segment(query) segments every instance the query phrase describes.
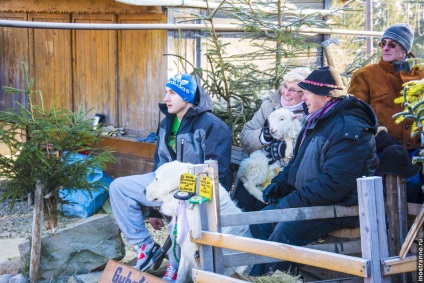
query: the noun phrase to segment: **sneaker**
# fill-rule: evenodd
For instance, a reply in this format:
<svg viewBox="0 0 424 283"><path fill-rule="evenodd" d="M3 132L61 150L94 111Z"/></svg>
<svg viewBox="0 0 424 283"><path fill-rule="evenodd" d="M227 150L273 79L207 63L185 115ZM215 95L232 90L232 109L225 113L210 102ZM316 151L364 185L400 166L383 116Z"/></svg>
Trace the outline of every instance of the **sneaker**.
<svg viewBox="0 0 424 283"><path fill-rule="evenodd" d="M167 268L167 269L162 279L163 280L173 283L176 282L177 276L177 272L178 270L173 267L172 266L169 262Z"/></svg>
<svg viewBox="0 0 424 283"><path fill-rule="evenodd" d="M140 270L143 271L147 270L148 268L164 254L164 250L157 243L153 242L152 243L143 245L141 247L137 245L134 246L134 250L137 252L138 256L137 263L135 267L135 268Z"/></svg>

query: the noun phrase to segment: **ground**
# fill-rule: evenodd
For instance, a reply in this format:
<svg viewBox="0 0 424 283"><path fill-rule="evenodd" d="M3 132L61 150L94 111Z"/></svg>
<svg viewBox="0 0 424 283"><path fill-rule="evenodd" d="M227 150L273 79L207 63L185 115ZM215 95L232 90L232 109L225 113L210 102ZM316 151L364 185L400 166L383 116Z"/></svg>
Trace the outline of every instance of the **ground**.
<svg viewBox="0 0 424 283"><path fill-rule="evenodd" d="M10 210L11 201L7 201L0 203L0 240L5 239L11 239L30 238L32 229L33 206L29 206L27 200L16 201L12 210ZM163 245L168 235L167 230L163 228L162 230L154 230L147 222L146 225L153 237L159 244ZM136 261L136 255L130 245L126 244L126 256L122 260L122 262L131 266L135 265ZM64 228L80 220L79 218L70 218L60 217L57 229ZM283 280L271 281L268 279L264 281L263 276L252 282L298 282L296 279L285 274L277 276L283 276L287 281ZM167 261L166 259L157 270L149 270L148 273L158 277L162 277L166 269ZM45 229L44 225L42 225L42 234L45 235L51 232ZM3 193L0 182L0 196ZM123 239L125 243L126 243L124 237Z"/></svg>
<svg viewBox="0 0 424 283"><path fill-rule="evenodd" d="M0 240L5 239L19 239L26 238L30 239L32 228L33 206L28 205L28 201L26 200L16 201L12 209L10 206L12 201L8 200L0 203ZM167 230L163 228L162 230L154 230L147 222L146 225L157 242L162 245L166 239L167 235ZM136 256L131 246L126 244L126 256L122 261L131 265L135 265L135 260ZM80 221L79 218L60 217L57 229L64 228L73 223ZM51 231L46 229L44 225L42 225L42 235L47 235ZM2 187L0 182L0 197L3 192Z"/></svg>

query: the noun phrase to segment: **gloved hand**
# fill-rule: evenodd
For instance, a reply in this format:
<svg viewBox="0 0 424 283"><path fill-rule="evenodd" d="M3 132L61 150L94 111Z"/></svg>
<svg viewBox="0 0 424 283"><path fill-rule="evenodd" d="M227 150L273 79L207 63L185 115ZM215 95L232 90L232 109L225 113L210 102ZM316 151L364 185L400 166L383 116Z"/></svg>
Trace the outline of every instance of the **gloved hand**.
<svg viewBox="0 0 424 283"><path fill-rule="evenodd" d="M382 152L385 148L391 145L400 145L402 144L398 141L391 135L385 131L380 131L376 136L375 138L376 142L376 148L378 152Z"/></svg>
<svg viewBox="0 0 424 283"><path fill-rule="evenodd" d="M261 132L261 136L265 142L270 143L273 139L272 135L270 134L269 125L268 119L266 119L263 127Z"/></svg>
<svg viewBox="0 0 424 283"><path fill-rule="evenodd" d="M280 159L285 157L285 155L286 145L284 141L277 140L273 139L271 143L264 148L264 149L267 153L267 157L271 158L274 161L279 161Z"/></svg>
<svg viewBox="0 0 424 283"><path fill-rule="evenodd" d="M268 185L263 192L263 201L268 204L275 203L276 203L281 196L281 193L276 183L272 183Z"/></svg>

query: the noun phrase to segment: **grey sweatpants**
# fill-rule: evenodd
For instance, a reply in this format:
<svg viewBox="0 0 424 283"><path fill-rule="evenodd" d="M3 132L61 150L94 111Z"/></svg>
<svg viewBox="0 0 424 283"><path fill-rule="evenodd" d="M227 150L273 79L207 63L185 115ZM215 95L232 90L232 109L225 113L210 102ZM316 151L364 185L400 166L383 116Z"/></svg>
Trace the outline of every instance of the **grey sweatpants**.
<svg viewBox="0 0 424 283"><path fill-rule="evenodd" d="M146 200L145 190L148 185L155 179L155 172L152 172L141 175L133 175L124 177L120 177L111 182L109 189L109 196L111 205L116 222L128 243L132 245L140 245L151 243L153 240L148 230L145 225L144 217L140 206L151 207L159 207L162 202L151 202ZM173 247L168 252L169 258L174 267L175 265L174 260ZM173 241L172 234L172 228L167 231L169 232Z"/></svg>
<svg viewBox="0 0 424 283"><path fill-rule="evenodd" d="M141 175L133 175L124 177L120 177L116 179L110 184L109 189L110 202L116 222L129 244L134 245L140 245L151 243L153 240L147 228L146 229L144 218L142 213L141 206L150 207L160 206L161 202L151 202L146 200L145 189L153 180L155 176L154 172Z"/></svg>

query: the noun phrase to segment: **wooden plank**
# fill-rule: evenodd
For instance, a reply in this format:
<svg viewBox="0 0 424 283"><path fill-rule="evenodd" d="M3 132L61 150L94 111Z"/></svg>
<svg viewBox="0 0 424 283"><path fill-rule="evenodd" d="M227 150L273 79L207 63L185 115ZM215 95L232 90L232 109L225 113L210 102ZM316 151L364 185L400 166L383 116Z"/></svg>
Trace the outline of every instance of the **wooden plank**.
<svg viewBox="0 0 424 283"><path fill-rule="evenodd" d="M105 115L105 123L115 126L118 126L117 104L117 31L93 30L72 30L73 40L72 45L73 51L73 92L74 90L73 104L76 108L79 107L86 111L91 110L93 118L96 112ZM111 14L74 14L71 20L75 23L116 23L115 15Z"/></svg>
<svg viewBox="0 0 424 283"><path fill-rule="evenodd" d="M227 283L246 283L246 281L214 273L197 269L193 269L192 273L192 277L195 283L208 283L212 282Z"/></svg>
<svg viewBox="0 0 424 283"><path fill-rule="evenodd" d="M142 6L128 5L112 0L63 0L59 1L53 0L42 0L44 1L32 0L19 1L13 0L2 0L0 3L0 11L30 11L39 12L49 11L52 13L93 13L97 12L108 13L144 13L148 12L153 13L164 13L160 7L146 7Z"/></svg>
<svg viewBox="0 0 424 283"><path fill-rule="evenodd" d="M407 214L406 193L406 189L404 180L397 176L391 175L385 175L385 195L386 199L385 203L386 217L386 222L388 226L389 248L389 256L393 256L398 255L402 244L405 239L407 232Z"/></svg>
<svg viewBox="0 0 424 283"><path fill-rule="evenodd" d="M417 216L420 212L422 206L421 204L413 203L407 203L408 211L408 215L412 215Z"/></svg>
<svg viewBox="0 0 424 283"><path fill-rule="evenodd" d="M211 201L205 204L208 220L208 231L215 232L221 232L221 222L220 205L219 186L218 163L216 160L208 160L204 162L209 166L206 170L207 175L212 179L213 183L213 196ZM213 259L214 271L215 273L224 274L223 256L223 252L221 248L213 247Z"/></svg>
<svg viewBox="0 0 424 283"><path fill-rule="evenodd" d="M31 247L30 262L29 277L32 282L38 282L39 276L39 272L41 245L41 241L42 219L44 199L42 193L42 188L40 184L41 183L37 183L34 196L34 209L33 213L32 234Z"/></svg>
<svg viewBox="0 0 424 283"><path fill-rule="evenodd" d="M384 188L385 192L385 205L387 229L388 241L388 256L393 256L398 255L401 248L401 246L405 239L408 231L407 222L408 217L407 213L406 190L405 180L404 179L394 175L385 175L385 184ZM407 274L399 274L392 277L392 283L400 283L407 282Z"/></svg>
<svg viewBox="0 0 424 283"><path fill-rule="evenodd" d="M235 267L245 265L251 265L265 263L269 263L281 261L280 259L272 258L273 257L261 256L256 254L252 254L243 252L234 252L236 253L226 254L223 257L223 261L224 267Z"/></svg>
<svg viewBox="0 0 424 283"><path fill-rule="evenodd" d="M358 216L359 214L357 206L348 207L338 206L319 206L315 207L311 207L291 208L268 211L244 212L242 218L240 214L227 214L221 216L221 225L224 226L245 225L267 223L272 223L284 221L293 221L317 219L342 217L351 216Z"/></svg>
<svg viewBox="0 0 424 283"><path fill-rule="evenodd" d="M387 236L386 216L385 209L384 196L382 179L383 178L379 177L374 180L374 187L371 188L374 190L375 197L375 201L377 225L378 239L379 259L386 258L389 256L389 252ZM386 283L391 283L391 278L386 277L382 277L381 269L380 267L380 275L382 278L380 282ZM381 263L379 260L378 264L380 265ZM374 241L372 244L375 245ZM370 189L367 190L370 191Z"/></svg>
<svg viewBox="0 0 424 283"><path fill-rule="evenodd" d="M130 283L137 282L160 283L164 283L168 281L166 281L147 273L126 265L120 262L112 260L109 260L103 272L101 277L98 282L100 283L119 282L126 282Z"/></svg>
<svg viewBox="0 0 424 283"><path fill-rule="evenodd" d="M192 239L193 242L204 245L210 245L223 248L227 248L239 251L295 262L346 273L357 276L364 277L368 277L370 272L369 267L369 260L356 257L337 254L301 247L284 244L237 236L203 231L202 236L198 239Z"/></svg>
<svg viewBox="0 0 424 283"><path fill-rule="evenodd" d="M352 254L360 254L361 252L361 240L359 239L357 240L352 240L344 242L327 243L321 244L307 245L308 248L320 250L334 253L347 255Z"/></svg>
<svg viewBox="0 0 424 283"><path fill-rule="evenodd" d="M107 174L113 178L132 175L143 174L153 171L153 161L146 159L118 153L115 152L114 155L116 162L111 163L107 164L105 171Z"/></svg>
<svg viewBox="0 0 424 283"><path fill-rule="evenodd" d="M413 256L408 256L403 259L402 260L399 256L382 259L383 276L384 275L386 276L391 275L415 271L417 270L417 266L418 256L416 255L411 255Z"/></svg>
<svg viewBox="0 0 424 283"><path fill-rule="evenodd" d="M29 37L32 44L33 48L29 48L30 56L30 78L35 78L35 89L42 91L44 101L44 105L48 110L52 107L56 99L57 107L68 109L75 109L72 103L72 82L71 84L72 73L71 30L30 29L30 33ZM71 18L71 14L33 13L29 13L29 21L70 23ZM38 95L34 95L32 100L41 106L40 99ZM47 78L55 78L53 79L45 79Z"/></svg>
<svg viewBox="0 0 424 283"><path fill-rule="evenodd" d="M350 239L356 238L360 238L360 227L358 227L354 229L349 229L347 228L334 231L329 233L331 236L339 238L352 238Z"/></svg>
<svg viewBox="0 0 424 283"><path fill-rule="evenodd" d="M113 149L117 152L123 154L144 158L148 160L153 160L156 144L152 143L136 142L131 140L127 140L122 138L103 137L98 144L98 148L103 148L108 147Z"/></svg>
<svg viewBox="0 0 424 283"><path fill-rule="evenodd" d="M403 260L406 256L417 234L422 227L424 222L424 204L422 204L421 210L415 219L413 224L410 229L400 251L399 256Z"/></svg>
<svg viewBox="0 0 424 283"><path fill-rule="evenodd" d="M379 241L384 241L384 237L380 233L385 225L385 217L381 218L378 218L377 210L382 208L384 214L384 203L380 204L378 203L383 202L383 198L376 198L380 189L382 194L382 177L366 177L357 179L358 196L360 219L361 235L362 257L370 260L371 272L368 277L364 279L364 283L375 283L386 282L387 279L383 279L380 264L380 248L384 245L380 245Z"/></svg>
<svg viewBox="0 0 424 283"><path fill-rule="evenodd" d="M214 264L213 260L214 256L213 251L213 247L205 245L199 246L199 253L200 265L204 271L209 271L214 272ZM210 228L209 218L214 216L208 215L207 204L202 204L194 207L195 212L199 213L200 220L201 230L215 229L216 227ZM205 171L205 165L201 164L193 165L189 170L190 173L196 175L203 174ZM196 193L199 193L199 182L196 182ZM210 213L215 215L218 210L210 209ZM213 198L216 197L214 193ZM195 180L198 181L198 178Z"/></svg>
<svg viewBox="0 0 424 283"><path fill-rule="evenodd" d="M339 278L341 279L336 279L324 280L309 282L307 283L363 283L363 279L361 278Z"/></svg>
<svg viewBox="0 0 424 283"><path fill-rule="evenodd" d="M21 62L29 62L29 55L28 51L29 41L29 29L18 29L14 28L0 27L0 89L0 109L4 110L5 109L16 108L16 101L23 105L28 105L28 98L26 95L18 94L9 94L5 95L3 86L8 86L20 89L26 89L26 83L24 77L24 70ZM19 20L23 21L27 20L27 13L0 13L0 18L8 20Z"/></svg>
<svg viewBox="0 0 424 283"><path fill-rule="evenodd" d="M233 267L243 265L251 265L261 263L268 263L280 261L279 259L272 258L253 254L238 252L240 253L233 253L224 255L224 262L223 260L224 267ZM355 254L360 253L361 249L360 240L355 240L353 241L336 243L309 245L305 247L307 248L324 251L332 253L343 254Z"/></svg>
<svg viewBox="0 0 424 283"><path fill-rule="evenodd" d="M164 65L164 55L166 52L166 31L150 30L128 30L126 31L118 31L118 94L117 98L119 123L121 127L132 129L142 129L148 131L156 131L160 120L158 103L163 102L165 89L164 86L167 79L167 69L159 67ZM147 14L139 14L135 15L118 15L118 23L122 24L139 23L146 23L157 24L166 22L166 17L161 14L145 15Z"/></svg>

